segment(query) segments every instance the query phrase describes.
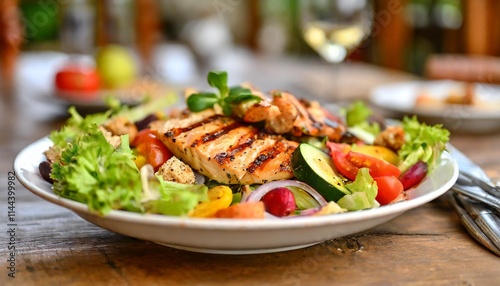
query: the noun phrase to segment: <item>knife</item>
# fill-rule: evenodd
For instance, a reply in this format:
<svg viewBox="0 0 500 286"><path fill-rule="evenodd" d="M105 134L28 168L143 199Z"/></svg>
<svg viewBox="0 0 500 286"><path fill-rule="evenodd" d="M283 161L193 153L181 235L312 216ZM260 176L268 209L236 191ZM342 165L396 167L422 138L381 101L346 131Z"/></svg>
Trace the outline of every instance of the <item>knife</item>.
<svg viewBox="0 0 500 286"><path fill-rule="evenodd" d="M491 180L481 167L475 163L459 150L455 147L449 143L446 145L446 149L450 154L457 162L461 174L467 179L476 184L481 186L486 191L492 191L494 196L500 196L500 188L492 183Z"/></svg>
<svg viewBox="0 0 500 286"><path fill-rule="evenodd" d="M464 154L452 145L448 143L446 148L452 157L456 160L459 167L459 176L452 190L454 190L491 206L500 211L500 189L492 183L490 179L480 166L477 165Z"/></svg>

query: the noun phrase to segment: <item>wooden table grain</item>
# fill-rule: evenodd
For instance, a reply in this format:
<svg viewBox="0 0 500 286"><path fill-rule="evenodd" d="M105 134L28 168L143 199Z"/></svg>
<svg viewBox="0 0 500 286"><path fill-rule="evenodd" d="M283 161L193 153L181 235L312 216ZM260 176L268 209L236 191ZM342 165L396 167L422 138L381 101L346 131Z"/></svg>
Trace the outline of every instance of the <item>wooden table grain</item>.
<svg viewBox="0 0 500 286"><path fill-rule="evenodd" d="M52 130L59 127L65 118L65 107L35 100L24 87L12 101L5 99L0 107L1 196L0 200L2 232L0 243L1 257L0 285L296 285L498 285L500 278L500 259L472 239L465 230L447 201L447 194L368 231L324 242L307 248L280 253L247 255L221 255L194 253L170 248L109 232L81 219L70 211L40 199L21 186L18 181L9 177L15 155L30 143L46 135ZM452 133L451 142L483 167L492 176L500 179L500 134L474 135ZM341 72L348 79L357 75L360 84L352 88L343 84L338 99L365 98L370 88L379 83L405 80L413 77L362 64L352 64ZM13 240L9 231L7 190L10 181L15 182L15 235ZM308 74L328 74L328 68L323 65L306 64ZM289 68L286 77L291 82L300 82L300 77L294 80L293 73L305 68L295 62L288 65L299 66L295 71ZM15 245L15 263L11 260L12 245ZM249 72L249 79L258 82L261 77L253 78Z"/></svg>

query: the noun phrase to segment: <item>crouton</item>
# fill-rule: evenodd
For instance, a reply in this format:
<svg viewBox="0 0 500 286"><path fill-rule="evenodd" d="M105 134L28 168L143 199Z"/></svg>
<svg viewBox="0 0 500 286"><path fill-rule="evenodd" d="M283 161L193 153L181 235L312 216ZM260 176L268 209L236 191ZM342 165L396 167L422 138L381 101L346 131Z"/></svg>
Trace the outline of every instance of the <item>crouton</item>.
<svg viewBox="0 0 500 286"><path fill-rule="evenodd" d="M61 156L61 148L58 146L54 145L44 152L44 154L46 157L48 162L51 163L59 161Z"/></svg>
<svg viewBox="0 0 500 286"><path fill-rule="evenodd" d="M158 170L155 174L162 177L165 181L169 181L174 182L185 184L195 184L195 175L191 167L175 157L172 157L166 161Z"/></svg>
<svg viewBox="0 0 500 286"><path fill-rule="evenodd" d="M107 142L111 144L115 149L121 144L121 140L120 136L114 135L109 131L102 126L99 126L99 130L102 132L105 137Z"/></svg>
<svg viewBox="0 0 500 286"><path fill-rule="evenodd" d="M405 134L403 128L400 126L389 126L385 130L378 134L374 142L374 145L386 147L396 152L400 149L405 142Z"/></svg>
<svg viewBox="0 0 500 286"><path fill-rule="evenodd" d="M104 124L104 128L113 134L118 136L128 134L129 136L129 142L133 142L133 141L136 136L138 132L137 128L134 123L125 118L121 117L117 117Z"/></svg>

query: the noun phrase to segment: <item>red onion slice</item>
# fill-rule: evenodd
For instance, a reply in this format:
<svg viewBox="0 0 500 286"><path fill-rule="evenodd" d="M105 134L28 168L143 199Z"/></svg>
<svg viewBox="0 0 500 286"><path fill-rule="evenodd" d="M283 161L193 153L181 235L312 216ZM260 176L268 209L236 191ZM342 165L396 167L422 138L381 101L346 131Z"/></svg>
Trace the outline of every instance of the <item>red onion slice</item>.
<svg viewBox="0 0 500 286"><path fill-rule="evenodd" d="M255 202L260 201L265 194L274 189L281 187L297 187L303 190L313 197L319 204L321 206L327 205L326 200L314 189L308 185L300 181L292 180L281 180L279 181L275 181L263 184L248 195L249 196L242 197L242 202Z"/></svg>

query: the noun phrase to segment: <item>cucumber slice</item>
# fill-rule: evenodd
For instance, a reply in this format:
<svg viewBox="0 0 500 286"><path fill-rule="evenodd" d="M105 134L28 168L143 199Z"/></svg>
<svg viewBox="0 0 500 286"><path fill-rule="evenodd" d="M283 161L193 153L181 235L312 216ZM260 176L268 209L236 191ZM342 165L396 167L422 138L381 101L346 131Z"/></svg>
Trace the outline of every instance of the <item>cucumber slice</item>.
<svg viewBox="0 0 500 286"><path fill-rule="evenodd" d="M332 158L322 150L307 143L301 143L294 152L292 156L292 167L295 177L299 180L304 182L309 185L317 191L328 201L337 201L345 195L351 193L344 187L344 178L340 175L336 173L334 164Z"/></svg>

